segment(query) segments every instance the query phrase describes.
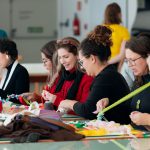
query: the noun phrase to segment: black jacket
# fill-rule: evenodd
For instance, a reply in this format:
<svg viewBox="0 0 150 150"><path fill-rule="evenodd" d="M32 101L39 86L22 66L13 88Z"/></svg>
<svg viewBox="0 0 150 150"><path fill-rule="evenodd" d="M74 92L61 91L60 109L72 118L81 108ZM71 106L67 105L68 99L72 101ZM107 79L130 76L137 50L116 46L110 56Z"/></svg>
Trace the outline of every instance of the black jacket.
<svg viewBox="0 0 150 150"><path fill-rule="evenodd" d="M22 65L18 64L17 65L9 82L5 90L2 89L4 88L0 89L0 96L2 99L6 99L7 95L16 94L21 94L25 92L29 92L29 75L26 69L26 67L25 69ZM8 80L8 75L10 72L12 65L12 64L7 68L8 70L4 84L5 85L7 78ZM18 103L15 99L14 102L17 102Z"/></svg>
<svg viewBox="0 0 150 150"><path fill-rule="evenodd" d="M96 117L96 115L92 112L96 110L96 104L100 99L105 98L109 98L109 105L115 102L130 92L129 89L129 88L125 80L121 74L117 72L115 68L112 66L108 66L101 72L97 75L93 81L89 95L85 103L83 104L79 102L76 103L73 108L74 108L75 113L83 117L90 119L95 119ZM105 117L110 121L114 121L122 124L126 124L130 122L129 116L130 110L130 102L128 101L117 106L110 110L105 113Z"/></svg>
<svg viewBox="0 0 150 150"><path fill-rule="evenodd" d="M150 87L148 87L148 88L141 92L137 95L132 98L131 106L131 110L134 111L139 111L143 113L149 113L150 115ZM149 82L150 82L150 75L148 74L149 75L142 76L143 85ZM133 124L132 124L135 128L143 130L147 130L142 126L137 126ZM134 90L138 88L136 87L134 87Z"/></svg>

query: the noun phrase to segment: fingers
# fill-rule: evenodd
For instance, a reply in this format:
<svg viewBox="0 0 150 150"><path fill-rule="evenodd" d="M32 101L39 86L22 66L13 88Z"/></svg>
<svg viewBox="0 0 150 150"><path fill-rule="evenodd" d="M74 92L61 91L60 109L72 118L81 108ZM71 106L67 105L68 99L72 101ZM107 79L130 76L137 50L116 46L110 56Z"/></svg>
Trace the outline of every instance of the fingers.
<svg viewBox="0 0 150 150"><path fill-rule="evenodd" d="M92 112L95 114L100 113L98 112L102 111L103 107L104 103L103 105L103 100L101 100L97 102L96 107L97 108L96 111Z"/></svg>
<svg viewBox="0 0 150 150"><path fill-rule="evenodd" d="M108 98L104 98L100 100L99 100L96 105L97 108L96 111L95 111L92 113L96 114L103 110L109 103L109 99Z"/></svg>

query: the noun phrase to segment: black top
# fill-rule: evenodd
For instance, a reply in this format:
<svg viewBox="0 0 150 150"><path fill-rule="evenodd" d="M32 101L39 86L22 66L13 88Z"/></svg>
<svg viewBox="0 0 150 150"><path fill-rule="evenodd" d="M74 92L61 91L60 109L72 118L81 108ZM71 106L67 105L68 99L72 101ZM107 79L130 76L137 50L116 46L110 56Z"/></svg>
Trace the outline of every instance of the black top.
<svg viewBox="0 0 150 150"><path fill-rule="evenodd" d="M5 90L3 90L4 86L5 85L11 70L13 64L12 64L7 67L8 71L7 70L6 78L3 85L2 89L0 89L0 96L2 99L6 99L7 95L15 94L19 95L17 94L21 94L25 92L29 92L29 75L26 69L26 67L25 69L22 65L18 64L17 65L9 82ZM17 103L19 102L14 99L13 102Z"/></svg>
<svg viewBox="0 0 150 150"><path fill-rule="evenodd" d="M125 80L121 74L117 72L115 68L112 66L108 66L96 76L92 83L89 95L85 103L83 104L79 102L76 103L73 108L76 114L77 114L85 118L91 119L95 119L97 115L93 114L93 110L94 112L96 109L96 104L100 99L105 98L109 98L109 105L113 103L121 98L130 92L129 89L129 88ZM114 121L122 124L126 124L130 122L129 115L130 102L128 101L127 101L123 103L106 112L105 115L105 116L109 121L113 120Z"/></svg>
<svg viewBox="0 0 150 150"><path fill-rule="evenodd" d="M134 111L139 111L143 113L149 113L150 115L150 87L149 87L137 95L133 97L131 104L131 110ZM148 74L149 75L142 76L143 85L149 82L150 82L150 75ZM144 127L140 126L135 126L134 124L134 127L139 129L146 130ZM138 88L136 87L134 87L134 90Z"/></svg>

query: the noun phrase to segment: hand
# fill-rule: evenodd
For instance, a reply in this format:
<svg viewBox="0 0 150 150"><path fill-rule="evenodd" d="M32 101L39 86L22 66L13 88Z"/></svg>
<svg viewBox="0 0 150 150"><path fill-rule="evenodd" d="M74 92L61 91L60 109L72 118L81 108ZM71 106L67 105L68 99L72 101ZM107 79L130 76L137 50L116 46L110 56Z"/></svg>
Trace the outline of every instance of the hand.
<svg viewBox="0 0 150 150"><path fill-rule="evenodd" d="M51 101L49 102L54 103L55 99L56 99L56 95L52 94L49 92L45 90L42 91L42 98L43 96L44 100Z"/></svg>
<svg viewBox="0 0 150 150"><path fill-rule="evenodd" d="M92 112L95 114L99 113L101 111L107 106L108 106L109 102L109 99L108 98L104 98L100 100L99 100L96 105L97 108L96 111Z"/></svg>
<svg viewBox="0 0 150 150"><path fill-rule="evenodd" d="M131 121L137 125L150 125L149 122L150 118L150 114L147 113L143 113L136 111L132 112L130 115Z"/></svg>
<svg viewBox="0 0 150 150"><path fill-rule="evenodd" d="M67 114L67 113L69 110L62 108L58 107L57 112L61 113L59 114L62 115Z"/></svg>
<svg viewBox="0 0 150 150"><path fill-rule="evenodd" d="M74 104L78 101L72 100L66 100L68 99L61 101L59 105L59 108L70 110L74 110L73 109Z"/></svg>

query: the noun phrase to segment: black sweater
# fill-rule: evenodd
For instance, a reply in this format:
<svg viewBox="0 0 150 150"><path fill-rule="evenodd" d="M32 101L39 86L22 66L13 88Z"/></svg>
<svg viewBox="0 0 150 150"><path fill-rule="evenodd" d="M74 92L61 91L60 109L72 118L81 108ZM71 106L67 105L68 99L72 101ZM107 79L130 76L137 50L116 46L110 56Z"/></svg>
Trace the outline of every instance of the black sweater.
<svg viewBox="0 0 150 150"><path fill-rule="evenodd" d="M25 92L29 92L29 75L27 71L22 65L18 64L17 65L9 82L5 90L3 90L3 88L8 78L8 76L12 67L13 64L12 64L6 68L8 69L8 70L4 84L2 88L1 90L0 88L0 96L2 99L6 99L7 95L16 94L21 94ZM19 102L15 99L13 99L13 102L17 103Z"/></svg>
<svg viewBox="0 0 150 150"><path fill-rule="evenodd" d="M115 68L112 66L108 66L96 76L92 83L89 95L85 103L83 104L79 102L76 103L73 107L75 113L85 118L91 119L95 119L96 117L95 113L94 115L93 113L96 109L96 104L100 99L105 98L109 98L109 105L115 102L130 92L129 89L129 88L125 80L121 74L117 72ZM129 117L130 109L130 102L128 101L117 106L110 110L105 113L105 117L110 121L114 121L123 124L128 124L130 121Z"/></svg>
<svg viewBox="0 0 150 150"><path fill-rule="evenodd" d="M150 87L149 87L137 95L133 97L131 104L131 110L134 111L139 111L143 113L149 113L150 115ZM150 82L150 75L148 74L149 75L142 76L143 85L149 82ZM143 130L147 130L142 126L137 126L133 124L132 124L135 128ZM134 87L134 90L138 88L136 87Z"/></svg>

